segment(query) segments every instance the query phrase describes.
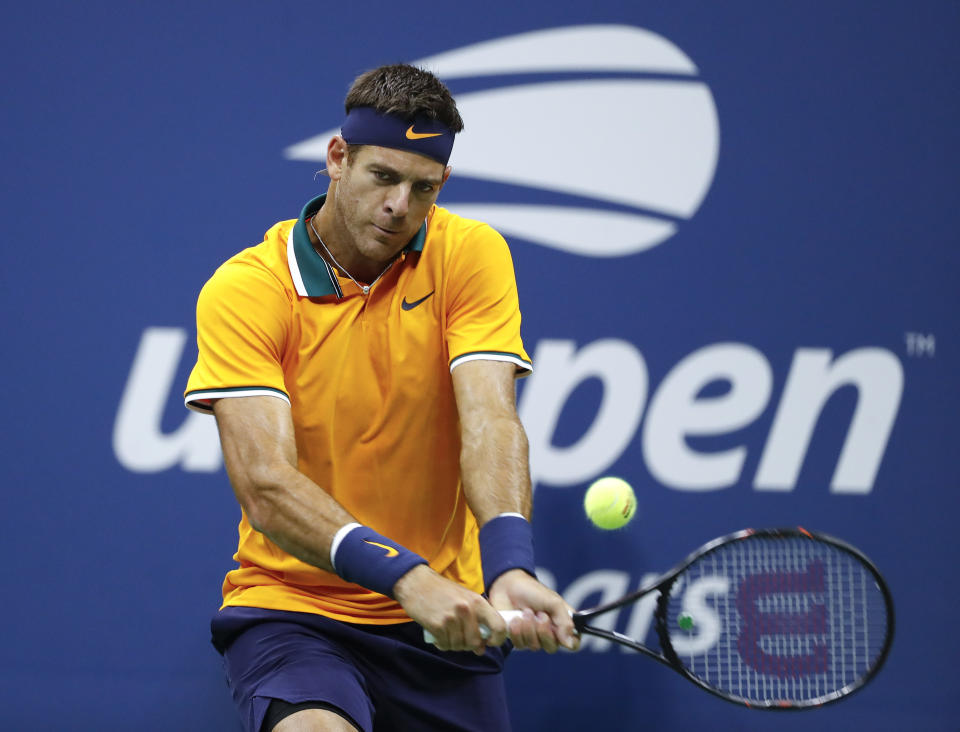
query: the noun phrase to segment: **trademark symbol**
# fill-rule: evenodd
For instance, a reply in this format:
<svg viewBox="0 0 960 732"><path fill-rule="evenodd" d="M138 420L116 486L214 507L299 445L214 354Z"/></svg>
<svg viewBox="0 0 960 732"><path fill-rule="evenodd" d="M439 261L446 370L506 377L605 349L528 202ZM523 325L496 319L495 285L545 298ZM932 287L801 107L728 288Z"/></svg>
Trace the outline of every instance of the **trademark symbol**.
<svg viewBox="0 0 960 732"><path fill-rule="evenodd" d="M934 333L926 334L918 332L907 332L905 335L906 347L908 356L925 358L931 358L935 356L935 351L936 343Z"/></svg>

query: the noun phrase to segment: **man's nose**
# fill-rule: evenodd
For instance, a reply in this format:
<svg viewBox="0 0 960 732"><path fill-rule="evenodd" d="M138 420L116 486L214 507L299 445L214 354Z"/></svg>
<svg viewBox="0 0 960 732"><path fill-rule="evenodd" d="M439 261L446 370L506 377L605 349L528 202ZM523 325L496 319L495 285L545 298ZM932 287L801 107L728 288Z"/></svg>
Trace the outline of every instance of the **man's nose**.
<svg viewBox="0 0 960 732"><path fill-rule="evenodd" d="M390 188L384 203L384 207L394 218L402 218L406 216L409 206L409 199L411 191L411 186L401 184Z"/></svg>

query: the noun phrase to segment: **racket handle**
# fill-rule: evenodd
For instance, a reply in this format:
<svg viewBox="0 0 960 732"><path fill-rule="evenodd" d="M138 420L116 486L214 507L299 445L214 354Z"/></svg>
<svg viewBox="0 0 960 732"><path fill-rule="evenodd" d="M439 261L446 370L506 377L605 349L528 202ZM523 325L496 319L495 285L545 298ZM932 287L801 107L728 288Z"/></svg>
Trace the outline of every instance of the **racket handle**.
<svg viewBox="0 0 960 732"><path fill-rule="evenodd" d="M501 610L499 613L508 626L513 619L520 617L524 612L520 610ZM424 629L423 634L424 642L434 644L436 639L430 631ZM483 639L489 638L491 634L490 629L481 623L479 627L480 634Z"/></svg>

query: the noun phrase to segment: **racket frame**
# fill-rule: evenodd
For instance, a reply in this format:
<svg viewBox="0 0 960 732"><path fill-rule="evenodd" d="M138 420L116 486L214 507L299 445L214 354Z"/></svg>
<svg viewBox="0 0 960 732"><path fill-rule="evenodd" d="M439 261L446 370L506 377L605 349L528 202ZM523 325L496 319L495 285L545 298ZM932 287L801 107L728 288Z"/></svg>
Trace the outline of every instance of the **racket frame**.
<svg viewBox="0 0 960 732"><path fill-rule="evenodd" d="M895 617L892 595L884 579L874 564L859 550L848 543L829 535L799 527L769 529L745 529L719 537L705 544L662 575L646 583L634 592L616 600L573 614L574 626L579 633L596 636L630 648L664 664L704 690L726 701L754 709L786 711L818 708L846 697L865 686L877 674L884 664L891 648L895 627ZM772 700L768 702L758 702L716 688L686 668L673 647L670 637L667 619L671 587L690 565L721 547L742 541L760 538L776 539L799 538L827 544L852 556L870 572L884 600L887 617L887 633L881 650L872 666L866 673L839 689L809 700ZM591 619L629 604L653 592L660 592L654 613L655 627L661 648L659 652L624 634L587 625Z"/></svg>

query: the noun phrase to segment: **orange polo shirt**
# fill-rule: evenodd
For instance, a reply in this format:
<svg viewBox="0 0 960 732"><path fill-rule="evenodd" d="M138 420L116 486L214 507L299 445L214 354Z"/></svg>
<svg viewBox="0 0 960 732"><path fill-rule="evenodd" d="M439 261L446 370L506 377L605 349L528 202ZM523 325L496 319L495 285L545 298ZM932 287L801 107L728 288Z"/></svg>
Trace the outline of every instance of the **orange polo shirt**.
<svg viewBox="0 0 960 732"><path fill-rule="evenodd" d="M360 521L424 557L437 572L478 592L483 586L475 519L465 502L459 474L460 438L450 371L460 363L477 358L512 362L523 376L532 368L520 338L520 315L512 261L504 239L486 224L461 218L436 205L400 257L365 294L348 278L339 276L312 248L304 222L324 204L325 195L308 202L299 219L280 222L271 228L260 245L242 251L222 265L202 289L197 306L198 358L184 394L187 407L210 414L211 400L264 394L286 400L291 405L300 470ZM397 602L292 557L251 526L244 511L239 525L238 567L227 574L223 587L224 604L317 613L349 622L388 623L409 620Z"/></svg>

